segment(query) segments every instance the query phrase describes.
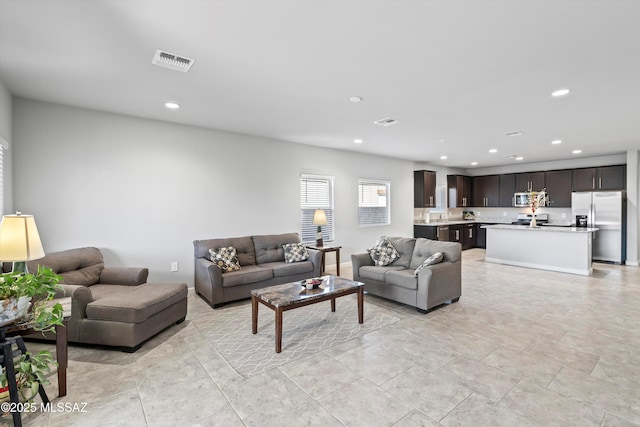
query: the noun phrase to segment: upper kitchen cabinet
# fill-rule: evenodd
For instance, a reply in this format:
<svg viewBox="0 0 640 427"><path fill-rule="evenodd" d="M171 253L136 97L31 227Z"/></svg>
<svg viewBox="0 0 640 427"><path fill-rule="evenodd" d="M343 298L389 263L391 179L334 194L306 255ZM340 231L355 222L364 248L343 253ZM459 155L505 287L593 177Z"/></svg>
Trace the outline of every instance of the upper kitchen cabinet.
<svg viewBox="0 0 640 427"><path fill-rule="evenodd" d="M454 208L467 207L471 206L471 180L469 176L457 175L447 175L448 201L448 208Z"/></svg>
<svg viewBox="0 0 640 427"><path fill-rule="evenodd" d="M488 175L486 176L476 176L471 178L472 207L496 207L500 206L500 179L499 175Z"/></svg>
<svg viewBox="0 0 640 427"><path fill-rule="evenodd" d="M542 190L545 186L545 172L531 172L529 173L521 173L515 174L515 181L516 187L515 192L525 192L538 191Z"/></svg>
<svg viewBox="0 0 640 427"><path fill-rule="evenodd" d="M546 187L547 189L548 197L550 201L549 207L571 207L572 177L572 170L557 170L555 171L551 171L545 172Z"/></svg>
<svg viewBox="0 0 640 427"><path fill-rule="evenodd" d="M499 186L500 190L499 197L499 207L513 207L514 199L514 194L516 191L515 174L503 174L499 176Z"/></svg>
<svg viewBox="0 0 640 427"><path fill-rule="evenodd" d="M424 170L414 171L414 208L428 208L436 206L436 172Z"/></svg>
<svg viewBox="0 0 640 427"><path fill-rule="evenodd" d="M573 169L573 191L623 190L626 189L626 165L616 165L614 166L606 166L594 168Z"/></svg>

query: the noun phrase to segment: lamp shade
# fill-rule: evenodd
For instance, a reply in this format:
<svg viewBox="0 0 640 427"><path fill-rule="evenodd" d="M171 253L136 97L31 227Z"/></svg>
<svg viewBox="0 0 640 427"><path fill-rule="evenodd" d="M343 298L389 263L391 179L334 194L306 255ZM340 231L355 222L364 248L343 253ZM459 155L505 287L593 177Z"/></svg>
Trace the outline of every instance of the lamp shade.
<svg viewBox="0 0 640 427"><path fill-rule="evenodd" d="M326 225L328 224L325 212L323 209L316 209L314 215L312 224L321 226L322 225Z"/></svg>
<svg viewBox="0 0 640 427"><path fill-rule="evenodd" d="M40 239L34 217L31 215L23 215L19 213L15 215L4 215L0 224L0 260L6 262L22 262L42 258L45 254Z"/></svg>

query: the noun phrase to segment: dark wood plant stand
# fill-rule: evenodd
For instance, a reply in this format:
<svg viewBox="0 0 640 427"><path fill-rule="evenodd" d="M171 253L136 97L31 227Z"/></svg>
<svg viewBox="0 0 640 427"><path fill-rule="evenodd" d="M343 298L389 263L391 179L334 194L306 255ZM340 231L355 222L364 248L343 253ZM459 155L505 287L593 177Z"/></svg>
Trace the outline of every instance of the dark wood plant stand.
<svg viewBox="0 0 640 427"><path fill-rule="evenodd" d="M10 401L12 405L17 407L20 402L16 380L16 375L14 363L14 358L27 353L27 349L21 336L7 337L7 326L0 328L0 346L1 350L0 359L0 364L5 368L6 376L8 383ZM21 414L14 406L11 412L13 419L14 427L22 427ZM38 392L44 404L48 404L49 400L41 383L39 385ZM14 345L18 348L13 350ZM25 358L29 359L28 354Z"/></svg>

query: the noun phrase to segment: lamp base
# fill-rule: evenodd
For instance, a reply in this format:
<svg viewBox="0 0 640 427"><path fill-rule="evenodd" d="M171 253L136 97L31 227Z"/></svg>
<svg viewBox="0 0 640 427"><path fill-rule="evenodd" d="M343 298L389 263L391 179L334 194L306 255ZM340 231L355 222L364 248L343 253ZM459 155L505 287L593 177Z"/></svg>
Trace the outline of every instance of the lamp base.
<svg viewBox="0 0 640 427"><path fill-rule="evenodd" d="M321 226L318 226L317 229L316 242L316 246L321 247L323 246L323 239L322 235Z"/></svg>
<svg viewBox="0 0 640 427"><path fill-rule="evenodd" d="M323 247L323 239L321 238L316 240L316 246L319 247Z"/></svg>
<svg viewBox="0 0 640 427"><path fill-rule="evenodd" d="M12 273L23 274L28 274L28 270L26 261L22 261L20 262L13 262L12 271Z"/></svg>

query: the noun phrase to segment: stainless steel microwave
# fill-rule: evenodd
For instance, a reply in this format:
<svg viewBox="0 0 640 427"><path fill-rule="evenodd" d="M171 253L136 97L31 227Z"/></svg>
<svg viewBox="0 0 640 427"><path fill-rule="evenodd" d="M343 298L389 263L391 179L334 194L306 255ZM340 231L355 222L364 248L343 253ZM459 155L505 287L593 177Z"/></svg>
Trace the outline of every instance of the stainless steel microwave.
<svg viewBox="0 0 640 427"><path fill-rule="evenodd" d="M514 196L514 200L513 205L516 207L528 207L529 205L529 197L530 193L526 192L522 192L520 193L515 193Z"/></svg>

